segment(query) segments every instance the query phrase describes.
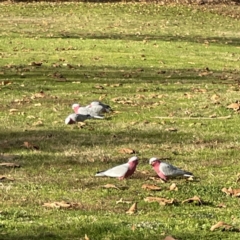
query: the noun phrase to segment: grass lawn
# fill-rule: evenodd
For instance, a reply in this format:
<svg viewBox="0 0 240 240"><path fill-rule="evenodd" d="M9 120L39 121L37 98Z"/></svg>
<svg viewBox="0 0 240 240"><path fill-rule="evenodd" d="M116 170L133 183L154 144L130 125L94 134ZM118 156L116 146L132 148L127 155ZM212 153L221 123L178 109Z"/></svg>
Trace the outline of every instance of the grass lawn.
<svg viewBox="0 0 240 240"><path fill-rule="evenodd" d="M63 239L101 240L114 239L163 239L169 235L176 239L216 239L238 239L240 228L238 172L240 173L239 151L240 147L238 103L232 108L227 106L239 100L240 80L240 33L239 6L209 5L198 6L133 3L30 3L9 4L5 2L0 5L0 163L14 163L15 167L0 165L0 239L6 240ZM104 120L87 120L83 124L65 125L64 120L72 111L72 103L88 104L93 100L100 100L113 108L114 112L106 115ZM193 173L196 177L192 180L176 179L162 183L147 161L154 156ZM96 172L124 163L133 155L137 155L140 160L136 171L131 178L121 181L113 178L95 177ZM149 197L172 199L167 205L145 201ZM160 186L160 191L153 191L142 188L143 184ZM132 215L125 212L136 202L137 208ZM227 224L215 229L210 228L221 221ZM195 196L200 197L199 201L183 201ZM133 154L124 153L122 149L135 150ZM174 182L178 191L169 190Z"/></svg>

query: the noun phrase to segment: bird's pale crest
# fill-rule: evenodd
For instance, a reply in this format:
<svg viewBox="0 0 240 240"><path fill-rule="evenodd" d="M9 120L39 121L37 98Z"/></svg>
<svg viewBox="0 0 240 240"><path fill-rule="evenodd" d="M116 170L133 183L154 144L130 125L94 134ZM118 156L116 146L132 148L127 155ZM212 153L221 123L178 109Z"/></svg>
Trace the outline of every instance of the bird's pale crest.
<svg viewBox="0 0 240 240"><path fill-rule="evenodd" d="M80 105L76 103L72 105L72 109L77 108L75 107L80 107Z"/></svg>
<svg viewBox="0 0 240 240"><path fill-rule="evenodd" d="M131 157L128 161L128 162L132 162L138 160L138 157L136 156Z"/></svg>
<svg viewBox="0 0 240 240"><path fill-rule="evenodd" d="M149 161L150 166L154 161L159 160L155 157L152 157Z"/></svg>

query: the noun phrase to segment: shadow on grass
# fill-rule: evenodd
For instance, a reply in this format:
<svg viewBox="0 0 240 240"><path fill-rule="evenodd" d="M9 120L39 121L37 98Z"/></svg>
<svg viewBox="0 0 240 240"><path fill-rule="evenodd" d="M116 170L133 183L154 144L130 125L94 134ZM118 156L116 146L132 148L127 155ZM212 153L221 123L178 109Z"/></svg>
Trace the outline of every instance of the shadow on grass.
<svg viewBox="0 0 240 240"><path fill-rule="evenodd" d="M81 129L71 130L66 130L60 129L58 130L32 130L24 132L13 132L9 131L1 132L1 136L0 138L2 151L9 149L13 151L24 149L23 143L28 142L37 147L31 147L26 151L38 151L38 148L42 153L46 151L51 153L60 152L64 150L79 149L79 153L83 147L104 147L119 148L119 146L131 143L134 144L148 145L146 144L179 143L184 142L187 144L191 138L191 134L176 132L173 133L161 130L157 131L153 131L134 129L126 129L125 131L116 129L113 131L100 131L102 132L94 131L89 132ZM100 122L95 124L101 124ZM67 128L71 126L66 126Z"/></svg>
<svg viewBox="0 0 240 240"><path fill-rule="evenodd" d="M13 65L0 67L0 70L6 73L0 76L0 80L8 79L8 81L25 82L24 90L34 91L39 84L44 85L48 88L60 86L65 87L67 83L78 82L88 84L91 86L91 84L130 84L151 83L153 87L158 84L180 83L185 84L224 83L231 83L235 80L239 81L239 71L235 70L229 70L217 71L213 70L206 65L202 68L197 68L191 67L184 69L169 69L163 65L158 68L148 67L132 67L124 66L120 67L110 66L98 66L99 64L88 66L72 64L65 66L64 67L60 61L58 67L47 66L43 61L42 66L38 67L25 65ZM9 89L14 89L14 85L4 85L3 83L2 91ZM107 90L108 86L101 88L94 88L94 90L103 92ZM76 85L71 84L73 89L76 89ZM19 72L24 74L19 76ZM228 79L232 81L224 81ZM47 84L43 82L47 80ZM69 88L71 91L71 87L69 84ZM171 91L170 87L167 91Z"/></svg>
<svg viewBox="0 0 240 240"><path fill-rule="evenodd" d="M60 38L64 39L67 38L72 39L70 38L79 39L90 39L105 40L109 39L116 40L140 41L146 40L149 41L156 41L175 42L179 42L198 43L202 44L205 43L209 43L215 45L228 45L239 46L240 42L240 38L236 37L216 37L190 36L186 36L162 35L140 34L142 35L136 34L115 34L117 33L101 34L91 33L87 34L67 33L62 34L61 32L58 36L56 32L56 36L46 37L42 37L45 38Z"/></svg>

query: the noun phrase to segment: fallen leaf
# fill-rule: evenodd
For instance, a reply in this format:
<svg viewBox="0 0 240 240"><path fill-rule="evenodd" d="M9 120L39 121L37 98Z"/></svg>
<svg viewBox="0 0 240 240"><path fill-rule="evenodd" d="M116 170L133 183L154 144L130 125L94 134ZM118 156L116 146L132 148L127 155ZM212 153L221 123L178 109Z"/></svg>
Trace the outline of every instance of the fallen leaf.
<svg viewBox="0 0 240 240"><path fill-rule="evenodd" d="M126 211L126 213L131 215L134 214L137 210L137 203L135 203L128 209L130 210Z"/></svg>
<svg viewBox="0 0 240 240"><path fill-rule="evenodd" d="M211 100L214 102L218 102L218 101L220 98L221 97L217 94L213 94L211 97Z"/></svg>
<svg viewBox="0 0 240 240"><path fill-rule="evenodd" d="M62 201L60 202L48 202L43 204L44 207L53 208L71 209L76 208L78 208L82 205L78 203L74 203Z"/></svg>
<svg viewBox="0 0 240 240"><path fill-rule="evenodd" d="M85 234L84 239L86 240L90 240L88 236L86 235L88 234Z"/></svg>
<svg viewBox="0 0 240 240"><path fill-rule="evenodd" d="M39 150L39 147L28 142L24 142L23 145L25 147L29 149L35 150Z"/></svg>
<svg viewBox="0 0 240 240"><path fill-rule="evenodd" d="M162 188L155 185L143 184L142 187L144 189L154 191L160 191L161 189Z"/></svg>
<svg viewBox="0 0 240 240"><path fill-rule="evenodd" d="M167 131L173 132L177 132L178 131L177 128L172 128L174 127L165 129Z"/></svg>
<svg viewBox="0 0 240 240"><path fill-rule="evenodd" d="M121 153L132 154L136 153L136 151L132 149L128 148L122 148L121 150L120 148L118 152Z"/></svg>
<svg viewBox="0 0 240 240"><path fill-rule="evenodd" d="M42 121L40 120L38 121L33 123L32 126L43 126L44 125Z"/></svg>
<svg viewBox="0 0 240 240"><path fill-rule="evenodd" d="M12 82L7 80L5 80L0 83L3 85L8 85L12 84Z"/></svg>
<svg viewBox="0 0 240 240"><path fill-rule="evenodd" d="M94 88L99 89L103 89L105 88L101 85L95 85Z"/></svg>
<svg viewBox="0 0 240 240"><path fill-rule="evenodd" d="M28 65L33 66L41 66L42 64L42 62L32 62Z"/></svg>
<svg viewBox="0 0 240 240"><path fill-rule="evenodd" d="M227 207L224 203L220 203L216 206L219 208L226 208Z"/></svg>
<svg viewBox="0 0 240 240"><path fill-rule="evenodd" d="M39 92L34 94L31 98L31 99L40 98L44 98L45 97L45 93L42 91Z"/></svg>
<svg viewBox="0 0 240 240"><path fill-rule="evenodd" d="M82 122L77 122L78 127L83 128L81 127L88 125L86 123Z"/></svg>
<svg viewBox="0 0 240 240"><path fill-rule="evenodd" d="M4 163L0 163L0 166L9 167L15 168L19 168L20 166L20 164L13 163L7 162L2 162Z"/></svg>
<svg viewBox="0 0 240 240"><path fill-rule="evenodd" d="M240 110L240 104L238 103L232 103L226 107L229 109L233 109L232 110L236 111Z"/></svg>
<svg viewBox="0 0 240 240"><path fill-rule="evenodd" d="M143 200L146 202L157 202L161 205L163 206L168 205L174 204L176 202L175 199L169 199L158 197L147 197Z"/></svg>
<svg viewBox="0 0 240 240"><path fill-rule="evenodd" d="M132 201L128 201L124 200L121 198L120 200L116 201L116 204L123 203L129 204L133 202Z"/></svg>
<svg viewBox="0 0 240 240"><path fill-rule="evenodd" d="M193 197L182 201L182 203L187 203L185 202L189 203L194 202L198 202L200 206L202 204L202 200L197 196L195 196Z"/></svg>
<svg viewBox="0 0 240 240"><path fill-rule="evenodd" d="M14 179L12 178L7 177L4 175L0 175L0 181L5 180L14 181Z"/></svg>
<svg viewBox="0 0 240 240"><path fill-rule="evenodd" d="M110 188L119 189L116 185L112 184L107 184L102 187L104 188Z"/></svg>
<svg viewBox="0 0 240 240"><path fill-rule="evenodd" d="M135 231L136 227L136 225L132 225L131 230L134 231Z"/></svg>
<svg viewBox="0 0 240 240"><path fill-rule="evenodd" d="M150 177L147 179L152 180L153 180L157 182L165 183L165 181L157 176L158 177Z"/></svg>
<svg viewBox="0 0 240 240"><path fill-rule="evenodd" d="M12 113L20 111L17 109L10 109L9 112Z"/></svg>
<svg viewBox="0 0 240 240"><path fill-rule="evenodd" d="M25 118L29 119L35 119L36 117L32 115L30 115Z"/></svg>
<svg viewBox="0 0 240 240"><path fill-rule="evenodd" d="M240 189L233 189L230 187L231 188L226 189L228 188L223 188L222 191L223 192L227 194L228 195L234 196L235 197L239 197L240 195Z"/></svg>
<svg viewBox="0 0 240 240"><path fill-rule="evenodd" d="M175 183L172 183L170 187L169 188L170 191L178 191L178 188Z"/></svg>
<svg viewBox="0 0 240 240"><path fill-rule="evenodd" d="M39 103L34 104L35 107L39 107L43 104Z"/></svg>
<svg viewBox="0 0 240 240"><path fill-rule="evenodd" d="M49 203L44 203L43 205L44 207L53 208L61 208L54 202L50 203L52 202L47 202Z"/></svg>
<svg viewBox="0 0 240 240"><path fill-rule="evenodd" d="M177 240L177 239L171 236L167 236L163 239L166 240Z"/></svg>
<svg viewBox="0 0 240 240"><path fill-rule="evenodd" d="M221 227L225 230L228 230L233 229L233 226L230 225L222 221L219 221L219 222L211 227L210 230L213 231L218 228L222 228Z"/></svg>

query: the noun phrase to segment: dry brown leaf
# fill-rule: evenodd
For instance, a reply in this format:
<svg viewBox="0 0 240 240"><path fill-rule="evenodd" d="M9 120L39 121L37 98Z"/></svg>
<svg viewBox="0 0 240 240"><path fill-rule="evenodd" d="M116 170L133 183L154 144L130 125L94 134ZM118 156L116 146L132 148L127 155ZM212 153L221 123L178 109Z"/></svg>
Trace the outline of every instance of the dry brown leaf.
<svg viewBox="0 0 240 240"><path fill-rule="evenodd" d="M68 209L77 208L82 205L78 203L73 203L62 201L60 202L48 202L43 204L44 207L53 208L57 208Z"/></svg>
<svg viewBox="0 0 240 240"><path fill-rule="evenodd" d="M177 239L171 236L167 236L163 239L166 240L177 240Z"/></svg>
<svg viewBox="0 0 240 240"><path fill-rule="evenodd" d="M85 234L84 239L86 240L90 240L88 236L86 235L88 234Z"/></svg>
<svg viewBox="0 0 240 240"><path fill-rule="evenodd" d="M137 203L135 203L128 209L130 210L126 211L126 213L131 215L134 214L137 210Z"/></svg>
<svg viewBox="0 0 240 240"><path fill-rule="evenodd" d="M120 83L116 83L118 84L111 84L110 87L118 87L123 85Z"/></svg>
<svg viewBox="0 0 240 240"><path fill-rule="evenodd" d="M219 208L226 208L227 207L224 203L220 203L216 206Z"/></svg>
<svg viewBox="0 0 240 240"><path fill-rule="evenodd" d="M132 201L128 201L124 200L121 198L120 200L116 201L116 204L123 203L129 204L133 202Z"/></svg>
<svg viewBox="0 0 240 240"><path fill-rule="evenodd" d="M119 189L116 185L112 184L107 184L102 187L104 188L110 188Z"/></svg>
<svg viewBox="0 0 240 240"><path fill-rule="evenodd" d="M169 199L158 197L147 197L143 200L146 202L157 202L161 205L165 206L166 205L170 205L175 203L176 201L173 199Z"/></svg>
<svg viewBox="0 0 240 240"><path fill-rule="evenodd" d="M178 188L175 183L172 183L170 187L169 188L170 191L178 191Z"/></svg>
<svg viewBox="0 0 240 240"><path fill-rule="evenodd" d="M20 111L17 109L10 109L9 112L12 113Z"/></svg>
<svg viewBox="0 0 240 240"><path fill-rule="evenodd" d="M30 115L25 118L29 119L35 119L36 117L32 115Z"/></svg>
<svg viewBox="0 0 240 240"><path fill-rule="evenodd" d="M224 189L223 187L221 191L227 194L228 195L232 195L232 188L231 187L227 189L227 188L224 187Z"/></svg>
<svg viewBox="0 0 240 240"><path fill-rule="evenodd" d="M38 121L33 123L32 125L35 126L43 126L44 125L42 121L40 120Z"/></svg>
<svg viewBox="0 0 240 240"><path fill-rule="evenodd" d="M219 222L211 227L210 230L213 231L218 228L224 227L223 228L224 230L228 230L233 228L234 227L222 221L219 221Z"/></svg>
<svg viewBox="0 0 240 240"><path fill-rule="evenodd" d="M28 142L24 142L23 145L25 147L29 149L35 150L39 150L39 147Z"/></svg>
<svg viewBox="0 0 240 240"><path fill-rule="evenodd" d="M133 154L137 152L133 149L127 148L122 148L121 150L120 148L118 152L120 153Z"/></svg>
<svg viewBox="0 0 240 240"><path fill-rule="evenodd" d="M231 188L226 189L228 188L223 188L222 191L223 192L227 194L228 195L234 196L235 197L239 197L240 195L240 189L233 189L230 187Z"/></svg>
<svg viewBox="0 0 240 240"><path fill-rule="evenodd" d="M162 179L158 177L150 177L147 179L152 180L153 180L157 182L165 183L166 182Z"/></svg>
<svg viewBox="0 0 240 240"><path fill-rule="evenodd" d="M0 166L9 167L15 168L19 168L20 166L20 164L7 162L2 162L4 163L0 163Z"/></svg>
<svg viewBox="0 0 240 240"><path fill-rule="evenodd" d="M77 122L77 125L80 127L86 126L87 124L88 123L81 122Z"/></svg>
<svg viewBox="0 0 240 240"><path fill-rule="evenodd" d="M12 84L12 82L7 80L5 80L1 82L1 85L8 85Z"/></svg>
<svg viewBox="0 0 240 240"><path fill-rule="evenodd" d="M220 98L221 97L217 94L213 94L211 97L211 100L215 102L219 100Z"/></svg>
<svg viewBox="0 0 240 240"><path fill-rule="evenodd" d="M167 131L174 132L178 131L177 128L172 128L174 127L165 129Z"/></svg>
<svg viewBox="0 0 240 240"><path fill-rule="evenodd" d="M49 203L44 203L43 205L44 207L53 208L61 208L54 202L50 203L52 202L47 202Z"/></svg>
<svg viewBox="0 0 240 240"><path fill-rule="evenodd" d="M144 189L154 191L160 191L161 189L162 188L155 185L143 184L142 187Z"/></svg>
<svg viewBox="0 0 240 240"><path fill-rule="evenodd" d="M101 85L95 85L94 88L99 89L103 89L105 88Z"/></svg>
<svg viewBox="0 0 240 240"><path fill-rule="evenodd" d="M31 99L40 98L44 98L46 96L44 92L42 91L39 92L34 94L31 98Z"/></svg>
<svg viewBox="0 0 240 240"><path fill-rule="evenodd" d="M10 178L4 175L0 175L0 181L5 180L14 181L14 179L12 178Z"/></svg>
<svg viewBox="0 0 240 240"><path fill-rule="evenodd" d="M135 231L136 227L136 225L132 225L131 230L134 231Z"/></svg>
<svg viewBox="0 0 240 240"><path fill-rule="evenodd" d="M193 197L182 201L182 203L187 203L185 202L189 203L194 202L198 202L200 206L202 204L202 200L197 196L195 196Z"/></svg>
<svg viewBox="0 0 240 240"><path fill-rule="evenodd" d="M42 64L42 62L32 62L28 65L33 66L41 66Z"/></svg>
<svg viewBox="0 0 240 240"><path fill-rule="evenodd" d="M39 107L43 105L41 103L37 103L33 105L36 107Z"/></svg>
<svg viewBox="0 0 240 240"><path fill-rule="evenodd" d="M231 109L235 111L236 111L240 110L240 104L238 103L231 103L231 104L226 107L230 109Z"/></svg>

